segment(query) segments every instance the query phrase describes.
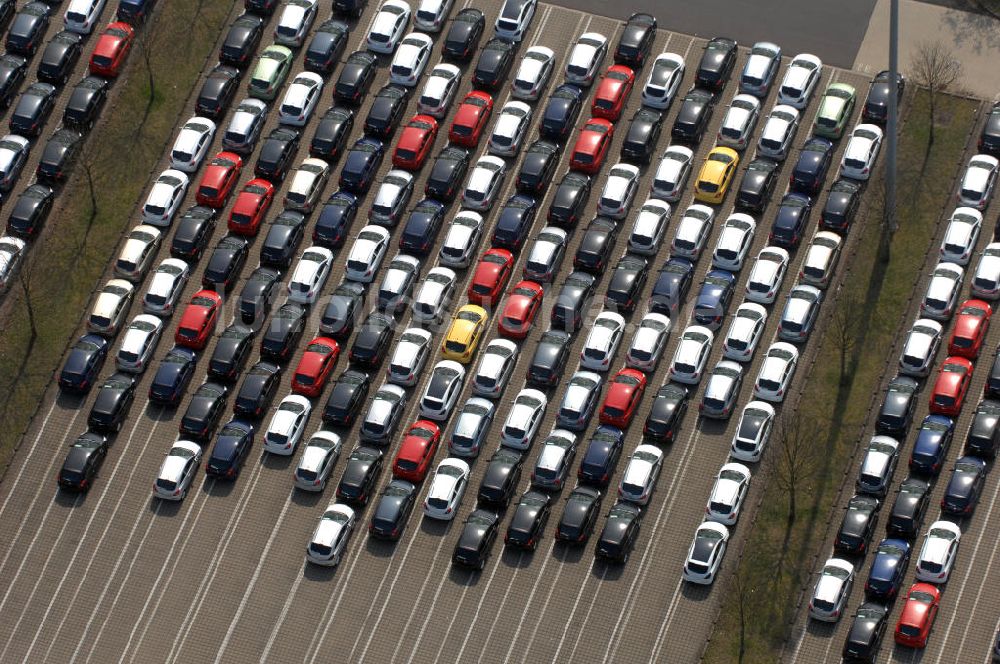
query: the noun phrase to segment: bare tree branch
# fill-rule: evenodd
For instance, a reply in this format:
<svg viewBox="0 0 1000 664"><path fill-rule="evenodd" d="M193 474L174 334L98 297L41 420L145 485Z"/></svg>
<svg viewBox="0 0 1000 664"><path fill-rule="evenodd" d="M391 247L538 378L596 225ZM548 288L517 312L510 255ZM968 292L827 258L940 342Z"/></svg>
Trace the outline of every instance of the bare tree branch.
<svg viewBox="0 0 1000 664"><path fill-rule="evenodd" d="M803 483L811 477L816 468L816 451L814 445L816 441L816 425L810 418L798 416L783 416L779 420L773 436L777 455L773 480L777 483L778 487L788 495L787 525L789 529L795 520L797 509L797 495Z"/></svg>
<svg viewBox="0 0 1000 664"><path fill-rule="evenodd" d="M910 64L911 77L916 84L928 90L929 99L929 128L927 150L933 145L935 137L936 96L953 88L963 76L963 65L945 44L939 41L923 41L918 44Z"/></svg>

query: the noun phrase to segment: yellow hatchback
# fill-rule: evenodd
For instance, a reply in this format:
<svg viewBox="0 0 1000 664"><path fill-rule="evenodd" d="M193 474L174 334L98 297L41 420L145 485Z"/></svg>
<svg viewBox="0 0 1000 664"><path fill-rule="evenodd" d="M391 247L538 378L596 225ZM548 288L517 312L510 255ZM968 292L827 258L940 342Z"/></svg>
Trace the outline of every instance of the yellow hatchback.
<svg viewBox="0 0 1000 664"><path fill-rule="evenodd" d="M732 149L725 147L715 147L708 154L700 170L695 186L695 198L699 201L714 204L721 203L736 173L739 161L739 154Z"/></svg>
<svg viewBox="0 0 1000 664"><path fill-rule="evenodd" d="M483 336L486 327L488 316L486 310L479 306L469 304L462 307L458 310L450 325L441 347L442 355L445 359L453 360L465 364L470 362Z"/></svg>

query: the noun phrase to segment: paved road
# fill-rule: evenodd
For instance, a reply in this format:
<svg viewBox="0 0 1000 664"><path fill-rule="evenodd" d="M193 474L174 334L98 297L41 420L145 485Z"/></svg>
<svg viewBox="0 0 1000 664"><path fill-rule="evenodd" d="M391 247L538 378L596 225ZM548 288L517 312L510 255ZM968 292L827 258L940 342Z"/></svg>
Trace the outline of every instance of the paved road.
<svg viewBox="0 0 1000 664"><path fill-rule="evenodd" d="M398 545L370 541L358 531L339 569L317 569L304 563L303 550L329 495L306 495L291 488L292 459L256 456L234 484L197 478L195 488L181 505L152 500L148 490L187 403L172 411L138 399L90 495L68 496L55 490L53 478L68 442L83 429L91 399L60 396L53 385L0 490L0 574L8 581L0 594L0 661L225 660L330 661L616 660L690 662L698 660L725 586L691 589L680 584L680 567L692 533L701 519L712 479L725 458L735 423L704 422L689 413L679 440L667 450L665 470L645 517L636 553L623 569L593 562L592 547L579 550L552 545L553 519L536 554L504 552L499 544L483 574L451 569L450 558L459 527L414 517ZM539 13L526 42L554 46L561 67L574 36L590 29L617 38L620 22L545 5ZM661 30L653 52L669 49L685 55L690 67L683 89L690 84L702 40ZM835 79L866 88L864 76L827 68L820 89ZM523 379L526 362L522 360L496 416L500 422ZM736 88L731 84L723 95L708 136L713 135ZM774 205L765 214L752 253L764 246ZM749 366L740 404L747 402L760 360ZM369 10L351 38L358 45L372 15ZM815 108L810 107L795 143L803 143ZM649 381L653 389L664 381L667 361ZM472 487L477 486L486 463L473 463ZM780 296L764 338L773 339ZM326 287L328 293L344 274L338 264ZM646 195L653 166L645 169L640 191ZM500 4L494 0L485 6L491 24ZM628 438L629 451L640 442L636 424ZM788 273L796 274L804 253L799 250ZM678 330L690 316L690 300L676 324ZM640 424L649 410L649 396L635 418ZM623 254L628 232L621 233L615 255ZM741 545L746 526L735 528L734 545ZM530 351L541 332L537 328L523 346ZM466 496L459 520L472 509L472 496ZM656 270L668 254L663 248L650 266ZM708 257L699 261L697 283L708 268ZM556 291L570 269L567 261L552 290ZM718 214L722 220L731 212L731 195ZM624 117L630 117L639 102L635 92ZM553 425L555 407L551 408L541 430ZM243 276L244 280L256 264L256 248ZM620 131L610 154L617 156L623 136ZM575 252L580 231L573 233L568 252ZM697 153L698 163L710 147L708 139ZM150 377L144 375L138 393L144 396ZM190 391L203 379L204 359ZM555 405L563 393L559 387L549 395ZM803 357L803 368L813 356L812 343ZM572 349L578 354L584 339L579 334ZM414 420L415 397L404 421ZM376 88L386 79L384 59ZM603 293L609 277L606 273L596 292ZM501 199L514 190L511 176ZM314 415L307 435L321 424ZM277 123L272 111L266 133ZM461 275L462 293L470 273ZM162 342L157 360L170 346ZM613 366L623 364L623 348ZM663 355L673 355L673 340Z"/></svg>

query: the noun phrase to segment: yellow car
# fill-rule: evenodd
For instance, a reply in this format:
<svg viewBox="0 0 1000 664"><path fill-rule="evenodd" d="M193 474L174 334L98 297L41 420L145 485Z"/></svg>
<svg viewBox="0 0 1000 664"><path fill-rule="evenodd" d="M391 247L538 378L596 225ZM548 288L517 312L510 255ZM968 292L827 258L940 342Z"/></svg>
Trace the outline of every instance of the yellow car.
<svg viewBox="0 0 1000 664"><path fill-rule="evenodd" d="M721 203L736 173L739 161L739 156L737 152L727 147L715 147L708 154L700 170L695 186L695 197L698 201L715 204Z"/></svg>
<svg viewBox="0 0 1000 664"><path fill-rule="evenodd" d="M470 362L485 332L488 316L486 310L481 307L469 304L460 308L453 319L442 344L441 349L443 358L466 364Z"/></svg>

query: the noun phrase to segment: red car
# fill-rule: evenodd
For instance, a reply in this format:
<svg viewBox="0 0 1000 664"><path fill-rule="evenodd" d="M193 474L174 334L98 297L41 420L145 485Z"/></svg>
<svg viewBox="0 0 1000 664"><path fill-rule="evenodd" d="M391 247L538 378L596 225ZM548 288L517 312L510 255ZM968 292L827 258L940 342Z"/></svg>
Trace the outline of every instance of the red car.
<svg viewBox="0 0 1000 664"><path fill-rule="evenodd" d="M334 340L324 337L316 337L308 344L302 357L299 362L292 379L291 384L292 391L308 397L315 397L320 394L339 356L340 350L339 344Z"/></svg>
<svg viewBox="0 0 1000 664"><path fill-rule="evenodd" d="M544 291L542 286L533 281L523 280L514 286L509 294L501 317L498 322L498 330L501 335L517 339L524 339L529 333L541 304Z"/></svg>
<svg viewBox="0 0 1000 664"><path fill-rule="evenodd" d="M966 301L960 305L948 348L949 355L961 356L973 360L977 358L988 330L992 312L990 305L983 301L974 299Z"/></svg>
<svg viewBox="0 0 1000 664"><path fill-rule="evenodd" d="M410 170L417 170L421 167L432 147L438 132L438 124L436 119L428 115L419 114L412 117L401 134L392 157L393 166Z"/></svg>
<svg viewBox="0 0 1000 664"><path fill-rule="evenodd" d="M895 640L897 644L914 648L922 648L926 646L928 636L939 608L940 596L940 590L932 584L919 582L912 586L907 594L907 598L895 629Z"/></svg>
<svg viewBox="0 0 1000 664"><path fill-rule="evenodd" d="M493 100L490 95L481 91L475 90L467 94L455 115L449 133L449 141L465 147L472 148L476 146L492 112Z"/></svg>
<svg viewBox="0 0 1000 664"><path fill-rule="evenodd" d="M177 345L197 350L203 349L207 344L214 328L222 305L222 297L214 291L208 290L200 290L193 295L191 300L185 309L175 334L175 341Z"/></svg>
<svg viewBox="0 0 1000 664"><path fill-rule="evenodd" d="M611 425L622 429L627 428L632 419L646 387L646 377L642 372L632 369L626 368L620 370L610 382L599 416L601 423Z"/></svg>
<svg viewBox="0 0 1000 664"><path fill-rule="evenodd" d="M116 77L134 41L134 29L129 24L122 22L115 22L108 25L99 38L93 50L89 64L90 74L106 77Z"/></svg>
<svg viewBox="0 0 1000 664"><path fill-rule="evenodd" d="M613 65L607 71L598 88L592 103L592 114L597 117L614 121L618 120L628 97L633 87L635 78L633 70L628 67L620 65Z"/></svg>
<svg viewBox="0 0 1000 664"><path fill-rule="evenodd" d="M492 307L496 302L509 279L512 273L514 260L511 252L505 249L491 248L481 257L467 292L470 303L485 307Z"/></svg>
<svg viewBox="0 0 1000 664"><path fill-rule="evenodd" d="M242 171L243 163L239 155L229 152L219 152L209 163L204 172L196 194L196 200L198 204L218 209L224 206L225 202L235 186Z"/></svg>
<svg viewBox="0 0 1000 664"><path fill-rule="evenodd" d="M440 429L438 425L428 420L418 420L412 425L404 437L392 468L393 476L402 479L416 483L422 481L426 475L434 458L440 439Z"/></svg>
<svg viewBox="0 0 1000 664"><path fill-rule="evenodd" d="M275 193L275 188L269 181L259 178L255 178L246 183L238 195L231 211L228 223L229 230L238 234L250 236L256 235L260 225L270 205Z"/></svg>
<svg viewBox="0 0 1000 664"><path fill-rule="evenodd" d="M592 174L600 170L613 138L614 126L607 120L600 118L590 118L578 137L573 149L569 168Z"/></svg>
<svg viewBox="0 0 1000 664"><path fill-rule="evenodd" d="M944 360L938 373L930 399L929 408L931 413L949 416L957 416L961 410L966 392L970 384L974 365L967 359L962 357L949 356Z"/></svg>

